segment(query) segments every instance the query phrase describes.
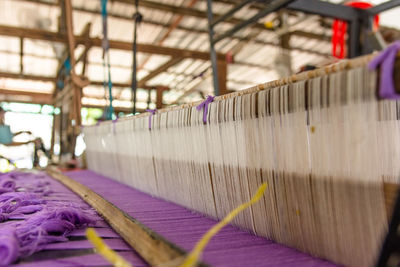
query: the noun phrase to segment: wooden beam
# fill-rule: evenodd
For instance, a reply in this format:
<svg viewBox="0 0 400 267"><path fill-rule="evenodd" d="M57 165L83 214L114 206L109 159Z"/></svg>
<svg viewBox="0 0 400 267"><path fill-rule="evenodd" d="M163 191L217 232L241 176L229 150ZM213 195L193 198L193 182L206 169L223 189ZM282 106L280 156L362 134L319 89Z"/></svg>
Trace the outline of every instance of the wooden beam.
<svg viewBox="0 0 400 267"><path fill-rule="evenodd" d="M81 55L77 60L77 62L78 62L82 61L83 63L82 71L81 75L85 75L86 73L87 66L88 60L88 54L90 47L91 49L90 37L91 23L89 22L85 27L85 28L82 34L81 34L85 39L85 41L84 46L85 46L84 50Z"/></svg>
<svg viewBox="0 0 400 267"><path fill-rule="evenodd" d="M220 93L220 95L222 95L228 93L227 86L227 64L226 60L219 60L217 61L218 77L218 85Z"/></svg>
<svg viewBox="0 0 400 267"><path fill-rule="evenodd" d="M0 78L1 78L20 79L38 81L49 82L55 82L55 78L53 77L45 76L41 76L25 74L22 75L18 73L0 72Z"/></svg>
<svg viewBox="0 0 400 267"><path fill-rule="evenodd" d="M36 29L28 29L10 26L0 25L0 35L15 37L22 37L30 39L66 43L67 41L67 36L64 34ZM145 53L165 55L182 58L191 58L203 60L209 60L210 58L209 53L205 52L167 47L148 44L138 44L137 48L139 52ZM111 40L109 42L111 50L112 49L131 51L132 49L132 43L123 41ZM102 40L99 38L89 38L92 45L97 47L101 47ZM80 36L75 36L76 44L83 44L88 40L84 37ZM217 54L219 58L225 58L225 55L221 54Z"/></svg>
<svg viewBox="0 0 400 267"><path fill-rule="evenodd" d="M74 192L97 211L122 238L151 266L156 266L167 265L171 262L177 262L176 266L180 265L185 257L186 252L147 227L118 208L84 185L64 175L58 170L54 168L48 168L47 171L53 178L66 186Z"/></svg>
<svg viewBox="0 0 400 267"><path fill-rule="evenodd" d="M52 105L53 100L52 99L52 94L50 93L43 93L24 91L20 90L16 90L0 89L0 97L1 101L5 101L20 102L26 103L43 104L47 104Z"/></svg>
<svg viewBox="0 0 400 267"><path fill-rule="evenodd" d="M0 89L0 101L26 103L40 104L41 105L45 104L49 105L53 105L53 95L48 93L38 93L23 91L16 90ZM131 113L132 109L123 107L114 106L115 112ZM105 106L101 105L86 104L82 104L82 107L91 108L97 108L104 109ZM138 112L143 112L146 110L139 109Z"/></svg>
<svg viewBox="0 0 400 267"><path fill-rule="evenodd" d="M145 85L147 81L148 81L165 71L172 66L182 61L182 58L173 58L171 59L154 70L152 71L146 76L141 79L138 84L138 87L141 87Z"/></svg>
<svg viewBox="0 0 400 267"><path fill-rule="evenodd" d="M331 36L324 34L318 34L299 30L292 32L292 35L313 39L330 42ZM208 34L208 31L205 29L194 28L183 25L179 25L175 27L177 29L193 33L204 34ZM265 45L272 45L276 47L277 43L260 40L251 40L246 37L232 36L229 38L241 41L252 41L258 44ZM157 21L150 18L143 18L142 23L147 24L153 25L165 28L170 28L174 24L168 23L161 23ZM315 50L292 46L289 50L295 50L308 53L311 53L323 56L331 56L331 54L322 52ZM109 13L108 16L117 19L128 21L132 22L132 16L128 16L124 15ZM92 14L96 14L100 16L100 11L95 10L91 10L79 7L74 7L74 11ZM33 2L37 4L50 5L56 5L51 3L40 0L17 0L15 1L29 2ZM271 30L266 28L263 30Z"/></svg>
<svg viewBox="0 0 400 267"><path fill-rule="evenodd" d="M156 107L157 109L161 109L163 106L163 93L166 89L167 90L169 89L162 86L157 86L156 89ZM149 95L150 97L150 94Z"/></svg>
<svg viewBox="0 0 400 267"><path fill-rule="evenodd" d="M16 73L0 72L0 78L20 79L37 81L50 82L55 82L55 77L42 76L25 74L23 75ZM131 86L130 83L113 83L113 86L116 87L126 88ZM101 86L103 86L103 81L90 81L90 85ZM154 86L149 86L145 85L141 87L141 89L150 90L154 89Z"/></svg>

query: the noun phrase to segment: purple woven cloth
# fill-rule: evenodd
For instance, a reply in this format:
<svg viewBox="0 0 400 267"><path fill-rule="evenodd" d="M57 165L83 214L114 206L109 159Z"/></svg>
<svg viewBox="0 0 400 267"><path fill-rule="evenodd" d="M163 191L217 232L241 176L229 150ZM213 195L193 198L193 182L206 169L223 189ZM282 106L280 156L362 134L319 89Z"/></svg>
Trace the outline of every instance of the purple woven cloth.
<svg viewBox="0 0 400 267"><path fill-rule="evenodd" d="M175 204L161 200L100 175L93 172L84 170L65 173L70 177L87 186L126 212L166 238L189 252L205 232L215 224L215 220L208 218ZM283 245L275 243L264 238L258 237L232 226L227 226L213 238L205 250L202 259L207 263L213 266L291 266L304 267L308 266L329 267L338 265L314 257ZM51 265L57 263L49 261L44 266L65 266L63 265ZM135 266L142 266L143 263L136 263Z"/></svg>
<svg viewBox="0 0 400 267"><path fill-rule="evenodd" d="M394 69L394 65L397 53L400 49L400 41L396 41L381 52L369 63L368 67L372 70L377 69L375 68L380 67L380 78L379 93L379 97L386 99L391 99L396 100L400 99L400 94L396 92L393 75Z"/></svg>

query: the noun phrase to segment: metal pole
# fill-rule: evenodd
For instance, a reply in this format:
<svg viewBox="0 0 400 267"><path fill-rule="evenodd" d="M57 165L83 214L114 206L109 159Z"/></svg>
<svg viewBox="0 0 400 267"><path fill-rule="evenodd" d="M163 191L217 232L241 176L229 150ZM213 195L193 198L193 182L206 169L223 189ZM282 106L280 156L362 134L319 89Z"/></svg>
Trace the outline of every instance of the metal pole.
<svg viewBox="0 0 400 267"><path fill-rule="evenodd" d="M293 0L278 0L271 2L267 7L251 18L240 23L239 23L232 28L226 32L217 36L214 40L214 44L218 42L227 37L231 36L238 31L249 25L250 25L254 24L258 22L258 20L275 11L285 6L291 2L295 1Z"/></svg>
<svg viewBox="0 0 400 267"><path fill-rule="evenodd" d="M378 14L379 13L383 12L387 10L395 7L400 6L400 0L390 0L392 1L388 1L376 6L366 10L369 14L374 15Z"/></svg>
<svg viewBox="0 0 400 267"><path fill-rule="evenodd" d="M138 0L135 1L135 6L136 12L134 16L134 26L133 47L133 58L132 77L132 81L131 86L132 92L133 110L133 115L136 114L136 110L137 92L137 56L136 58L137 50L137 27L141 20L141 15L138 11Z"/></svg>
<svg viewBox="0 0 400 267"><path fill-rule="evenodd" d="M212 24L213 17L212 10L212 2L211 0L207 0L207 14L209 30L210 50L210 54L213 73L213 77L214 93L216 96L220 94L218 77L217 62L217 57L214 45L214 41L213 38L214 34L214 30Z"/></svg>
<svg viewBox="0 0 400 267"><path fill-rule="evenodd" d="M329 2L318 0L296 0L286 6L287 10L288 9L299 11L306 13L319 15L325 17L329 17L342 20L348 21L352 21L357 15L357 9L352 7L338 4L334 4Z"/></svg>
<svg viewBox="0 0 400 267"><path fill-rule="evenodd" d="M216 18L211 24L213 26L214 26L220 22L224 21L230 17L234 15L233 14L242 8L246 5L250 3L256 1L254 0L246 0L235 6L230 10L224 14Z"/></svg>
<svg viewBox="0 0 400 267"><path fill-rule="evenodd" d="M136 76L137 68L137 59L136 55L137 47L136 39L137 33L137 27L135 24L134 28L134 32L133 51L133 61L132 80L132 86L133 110L133 114L136 114L136 102L137 80L137 74Z"/></svg>
<svg viewBox="0 0 400 267"><path fill-rule="evenodd" d="M353 58L358 56L361 55L360 42L360 34L361 30L360 23L359 19L355 19L349 23L348 32L348 37L349 35L348 42L348 56L349 58Z"/></svg>

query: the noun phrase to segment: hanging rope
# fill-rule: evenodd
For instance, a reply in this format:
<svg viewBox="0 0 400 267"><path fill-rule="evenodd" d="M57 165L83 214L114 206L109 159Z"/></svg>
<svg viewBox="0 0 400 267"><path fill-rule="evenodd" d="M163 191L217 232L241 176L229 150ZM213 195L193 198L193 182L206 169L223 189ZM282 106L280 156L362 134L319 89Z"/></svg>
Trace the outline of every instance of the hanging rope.
<svg viewBox="0 0 400 267"><path fill-rule="evenodd" d="M133 60L132 77L132 81L131 86L132 92L133 110L133 114L137 113L136 112L136 102L137 82L137 60L136 56L137 52L137 29L138 23L139 25L142 20L142 15L138 11L138 7L139 3L138 0L135 0L135 13L133 17L134 21L134 27L133 48Z"/></svg>
<svg viewBox="0 0 400 267"><path fill-rule="evenodd" d="M103 37L102 41L103 55L103 64L104 76L104 80L103 84L105 92L105 95L107 95L107 84L108 86L109 106L110 107L105 109L106 116L104 117L108 120L111 120L113 115L114 111L112 103L113 99L112 94L111 68L110 64L109 45L107 30L107 4L108 0L101 0L101 10L103 26ZM105 76L107 76L105 72L106 72L106 67L108 72L108 77Z"/></svg>

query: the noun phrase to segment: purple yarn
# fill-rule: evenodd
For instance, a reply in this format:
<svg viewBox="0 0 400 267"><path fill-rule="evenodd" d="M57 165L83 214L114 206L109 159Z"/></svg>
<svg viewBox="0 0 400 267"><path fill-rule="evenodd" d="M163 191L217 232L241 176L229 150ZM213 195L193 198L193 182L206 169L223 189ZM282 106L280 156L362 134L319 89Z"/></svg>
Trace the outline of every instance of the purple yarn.
<svg viewBox="0 0 400 267"><path fill-rule="evenodd" d="M400 49L400 41L396 41L388 47L378 55L367 65L370 70L375 70L379 66L381 67L381 71L379 91L379 97L386 99L391 99L395 100L400 99L400 95L396 91L394 83L393 74L395 59L397 54Z"/></svg>
<svg viewBox="0 0 400 267"><path fill-rule="evenodd" d="M2 179L0 186L0 190L8 190L8 192L14 191L15 189L16 184L14 180L9 178L7 179Z"/></svg>
<svg viewBox="0 0 400 267"><path fill-rule="evenodd" d="M148 109L145 111L150 112L149 121L149 130L151 130L152 120L152 116L156 114L157 109Z"/></svg>
<svg viewBox="0 0 400 267"><path fill-rule="evenodd" d="M11 228L5 227L0 229L0 266L7 266L18 259L19 254L18 249L19 245L18 244L18 240L15 234L15 230Z"/></svg>
<svg viewBox="0 0 400 267"><path fill-rule="evenodd" d="M207 123L208 107L208 105L212 102L213 102L215 97L210 95L208 96L207 96L206 100L205 100L195 108L200 111L203 107L204 108L203 113L203 122L206 123Z"/></svg>
<svg viewBox="0 0 400 267"><path fill-rule="evenodd" d="M42 205L46 203L45 199L41 199L40 200L39 195L30 193L22 192L9 192L11 193L6 193L0 196L0 212L3 213L11 213L16 211L22 208L23 207L27 207L35 205Z"/></svg>
<svg viewBox="0 0 400 267"><path fill-rule="evenodd" d="M0 227L0 266L7 266L22 256L26 257L42 249L49 243L56 242L68 241L67 236L73 231L81 227L89 225L94 225L96 216L94 210L84 205L73 202L66 198L61 193L61 197L56 194L52 194L53 189L62 193L68 191L62 186L58 185L45 175L28 173L13 172L0 176L0 222L2 222L2 227ZM7 221L15 218L24 220L21 221Z"/></svg>
<svg viewBox="0 0 400 267"><path fill-rule="evenodd" d="M84 210L67 206L63 207L57 207L47 208L29 218L24 221L15 224L15 227L9 227L4 229L0 229L0 266L6 266L13 262L18 258L22 256L26 257L42 249L46 245L53 242L61 242L69 240L66 237L74 230L94 223L94 219L89 213Z"/></svg>

